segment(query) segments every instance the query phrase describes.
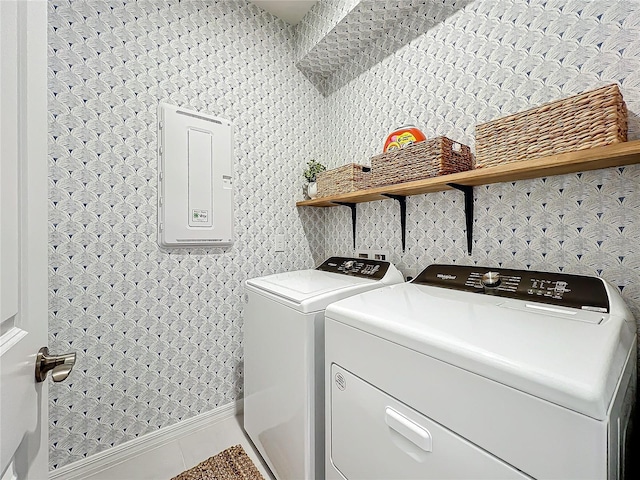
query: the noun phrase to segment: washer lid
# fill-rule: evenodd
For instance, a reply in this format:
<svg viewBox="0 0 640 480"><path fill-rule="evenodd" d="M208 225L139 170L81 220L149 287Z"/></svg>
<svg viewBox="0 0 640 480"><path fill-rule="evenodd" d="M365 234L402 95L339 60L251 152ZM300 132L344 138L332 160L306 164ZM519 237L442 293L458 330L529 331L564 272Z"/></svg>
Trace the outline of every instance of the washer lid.
<svg viewBox="0 0 640 480"><path fill-rule="evenodd" d="M357 259L342 257L331 257L315 269L304 270L280 273L246 280L247 289L270 297L304 313L322 310L330 303L356 294L387 285L399 283L404 281L402 274L389 262L366 259Z"/></svg>
<svg viewBox="0 0 640 480"><path fill-rule="evenodd" d="M600 313L537 303L416 284L400 284L340 301L327 307L326 317L365 331L506 385L597 419L605 419L617 383L634 343L635 322L619 295L607 286L611 307L610 313ZM416 379L425 372L415 372Z"/></svg>
<svg viewBox="0 0 640 480"><path fill-rule="evenodd" d="M374 280L337 274L333 273L316 270L303 270L299 271L287 272L247 280L247 284L280 296L297 303L300 303L308 299L334 291L352 287L355 285L365 285L376 283Z"/></svg>
<svg viewBox="0 0 640 480"><path fill-rule="evenodd" d="M305 313L324 309L331 302L381 286L381 282L370 279L349 276L316 270L304 270L300 271L288 272L247 280L247 289L269 296L280 303L284 303L295 309Z"/></svg>

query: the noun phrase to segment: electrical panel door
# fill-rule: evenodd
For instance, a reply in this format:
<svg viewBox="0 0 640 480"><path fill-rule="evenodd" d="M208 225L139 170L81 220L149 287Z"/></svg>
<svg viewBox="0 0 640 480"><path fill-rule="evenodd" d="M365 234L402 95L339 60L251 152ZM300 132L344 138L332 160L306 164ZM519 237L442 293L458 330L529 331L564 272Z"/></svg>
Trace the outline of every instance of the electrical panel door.
<svg viewBox="0 0 640 480"><path fill-rule="evenodd" d="M158 176L158 209L159 213L158 236L159 245L167 247L180 246L230 246L233 242L233 125L227 120L161 103L158 110L159 163Z"/></svg>

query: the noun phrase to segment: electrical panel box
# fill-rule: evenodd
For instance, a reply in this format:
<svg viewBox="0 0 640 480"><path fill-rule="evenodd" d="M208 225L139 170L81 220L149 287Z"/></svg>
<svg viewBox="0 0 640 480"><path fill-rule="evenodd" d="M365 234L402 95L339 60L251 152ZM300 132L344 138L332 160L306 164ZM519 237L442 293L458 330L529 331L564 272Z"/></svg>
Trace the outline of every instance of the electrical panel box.
<svg viewBox="0 0 640 480"><path fill-rule="evenodd" d="M233 124L227 120L162 103L158 106L158 143L159 147L158 188L158 242L163 247L186 246L230 246L233 242Z"/></svg>

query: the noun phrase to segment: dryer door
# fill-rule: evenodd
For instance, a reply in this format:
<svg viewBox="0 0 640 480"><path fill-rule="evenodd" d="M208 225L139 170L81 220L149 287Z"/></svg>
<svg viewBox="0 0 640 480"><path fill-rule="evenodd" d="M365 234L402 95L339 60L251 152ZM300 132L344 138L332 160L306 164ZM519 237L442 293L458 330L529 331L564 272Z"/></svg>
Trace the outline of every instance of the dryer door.
<svg viewBox="0 0 640 480"><path fill-rule="evenodd" d="M414 410L337 365L331 364L331 388L329 470L333 467L348 480L399 479L527 479L531 478L435 422ZM327 478L340 478L333 472L327 471Z"/></svg>

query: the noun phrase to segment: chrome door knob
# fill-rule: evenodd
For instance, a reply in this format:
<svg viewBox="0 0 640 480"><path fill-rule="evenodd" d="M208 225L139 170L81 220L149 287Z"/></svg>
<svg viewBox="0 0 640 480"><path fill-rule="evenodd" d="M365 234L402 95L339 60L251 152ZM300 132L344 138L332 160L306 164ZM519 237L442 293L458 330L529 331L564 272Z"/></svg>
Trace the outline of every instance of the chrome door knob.
<svg viewBox="0 0 640 480"><path fill-rule="evenodd" d="M76 358L76 354L75 352L63 354L58 356L54 355L49 356L49 352L47 347L42 347L37 354L35 369L35 377L37 382L41 382L45 380L48 372L52 371L52 378L54 382L59 382L66 379L75 364Z"/></svg>

